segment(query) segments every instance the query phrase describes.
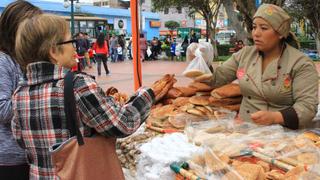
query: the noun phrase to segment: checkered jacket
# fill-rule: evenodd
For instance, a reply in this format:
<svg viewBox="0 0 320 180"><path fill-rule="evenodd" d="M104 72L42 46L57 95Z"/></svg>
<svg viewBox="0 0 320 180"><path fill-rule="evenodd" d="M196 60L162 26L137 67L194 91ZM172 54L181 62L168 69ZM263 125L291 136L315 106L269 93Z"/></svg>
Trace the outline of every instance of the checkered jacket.
<svg viewBox="0 0 320 180"><path fill-rule="evenodd" d="M64 77L67 70L47 62L38 62L30 64L27 68L26 81L18 87L13 96L13 100L14 118L12 124L13 135L18 142L20 146L26 149L27 154L30 165L30 179L58 179L55 172L49 152L49 147L57 143L61 143L71 137L66 126L66 118L64 110ZM150 109L154 101L154 95L151 89L141 88L130 99L127 104L122 106L115 102L113 97L106 96L102 90L91 76L82 73L75 75L74 84L74 89L78 118L80 121L80 130L86 136L90 136L93 129L97 132L105 136L124 137L133 133L145 120L150 113Z"/></svg>

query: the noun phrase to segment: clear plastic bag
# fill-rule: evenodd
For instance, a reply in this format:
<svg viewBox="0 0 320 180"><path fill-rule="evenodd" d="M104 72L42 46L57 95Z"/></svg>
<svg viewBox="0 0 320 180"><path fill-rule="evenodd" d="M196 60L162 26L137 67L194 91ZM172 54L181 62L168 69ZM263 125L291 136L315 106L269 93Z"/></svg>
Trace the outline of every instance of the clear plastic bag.
<svg viewBox="0 0 320 180"><path fill-rule="evenodd" d="M189 64L182 74L187 77L191 78L195 78L204 74L208 74L212 75L212 74L208 66L202 57L203 56L196 56Z"/></svg>
<svg viewBox="0 0 320 180"><path fill-rule="evenodd" d="M213 56L213 49L211 44L206 42L203 42L199 43L191 43L187 49L187 62L190 62L186 69L185 70L182 74L187 77L192 78L196 78L202 75L205 75L205 79L209 79L212 74L208 66L209 65L211 64Z"/></svg>
<svg viewBox="0 0 320 180"><path fill-rule="evenodd" d="M193 61L195 57L200 56L204 59L205 62L209 64L212 62L213 58L213 48L211 44L207 42L201 42L199 43L192 43L188 46L187 50L186 55L187 62Z"/></svg>

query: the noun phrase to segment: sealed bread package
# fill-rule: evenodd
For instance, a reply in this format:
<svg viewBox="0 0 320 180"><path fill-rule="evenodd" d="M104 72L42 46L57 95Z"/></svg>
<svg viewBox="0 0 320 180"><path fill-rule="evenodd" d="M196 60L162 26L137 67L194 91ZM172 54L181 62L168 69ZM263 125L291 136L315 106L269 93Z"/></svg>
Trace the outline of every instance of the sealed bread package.
<svg viewBox="0 0 320 180"><path fill-rule="evenodd" d="M221 87L215 89L211 91L211 96L212 96L219 99L233 97L241 96L241 92L239 84L231 83L226 85L225 85Z"/></svg>

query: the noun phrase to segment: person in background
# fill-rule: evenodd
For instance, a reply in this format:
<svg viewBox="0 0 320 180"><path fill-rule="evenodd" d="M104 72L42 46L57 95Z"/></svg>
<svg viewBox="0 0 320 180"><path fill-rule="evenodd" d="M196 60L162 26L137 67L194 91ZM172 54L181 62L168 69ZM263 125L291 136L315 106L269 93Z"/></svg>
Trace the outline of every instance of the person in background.
<svg viewBox="0 0 320 180"><path fill-rule="evenodd" d="M132 60L133 59L132 54L132 39L130 36L130 38L127 49L128 49L129 60Z"/></svg>
<svg viewBox="0 0 320 180"><path fill-rule="evenodd" d="M107 76L109 74L109 70L107 64L107 59L109 52L106 40L105 41L105 37L103 33L100 33L97 38L96 43L95 42L92 49L95 51L95 58L97 63L97 67L98 75L99 77L101 74L101 61L103 65Z"/></svg>
<svg viewBox="0 0 320 180"><path fill-rule="evenodd" d="M76 50L78 57L79 60L78 65L78 70L79 72L83 70L84 68L85 70L86 64L86 59L85 54L86 54L88 50L87 46L87 42L84 38L84 36L82 32L81 32L76 35L77 39L76 37Z"/></svg>
<svg viewBox="0 0 320 180"><path fill-rule="evenodd" d="M140 34L140 57L143 62L145 59L146 52L147 48L147 41L145 37L144 38L144 34Z"/></svg>
<svg viewBox="0 0 320 180"><path fill-rule="evenodd" d="M84 37L84 39L86 42L86 51L84 55L87 63L87 67L88 65L91 70L92 67L89 54L90 44L91 46L90 38L88 34L89 33L84 32L86 33L83 33Z"/></svg>
<svg viewBox="0 0 320 180"><path fill-rule="evenodd" d="M173 40L170 45L171 61L172 60L173 61L175 57L176 45L176 44L175 40Z"/></svg>
<svg viewBox="0 0 320 180"><path fill-rule="evenodd" d="M116 36L114 35L116 34L112 34L112 37L110 39L110 43L109 41L110 45L109 46L111 50L111 62L116 62L117 58L118 58L117 56L117 52L118 40Z"/></svg>
<svg viewBox="0 0 320 180"><path fill-rule="evenodd" d="M193 43L199 43L199 41L197 37L195 32L193 32L190 39L190 44Z"/></svg>
<svg viewBox="0 0 320 180"><path fill-rule="evenodd" d="M119 46L117 47L117 49L118 57L119 61L123 61L125 57L124 58L125 54L124 56L125 51L124 53L125 45L125 40L123 35L119 35L118 38L118 44ZM119 51L119 47L120 46L121 47L121 51Z"/></svg>
<svg viewBox="0 0 320 180"><path fill-rule="evenodd" d="M151 59L152 59L156 60L158 55L158 49L157 51L158 45L158 39L157 41L156 37L153 37L152 41L151 42Z"/></svg>
<svg viewBox="0 0 320 180"><path fill-rule="evenodd" d="M94 57L93 48L94 43L91 43L89 50L88 51L91 65L93 62L95 65L96 61Z"/></svg>
<svg viewBox="0 0 320 180"><path fill-rule="evenodd" d="M240 109L240 118L245 121L252 121L257 124L262 125L266 125L279 124L291 129L306 128L312 126L312 119L316 116L318 101L318 74L314 62L297 49L299 45L294 34L290 31L291 17L281 8L272 4L262 4L258 9L253 18L253 26L252 35L254 42L254 46L246 46L236 53L233 54L231 58L216 68L213 74L212 86L217 87L230 83L236 79L238 79L243 97Z"/></svg>
<svg viewBox="0 0 320 180"><path fill-rule="evenodd" d="M117 51L118 59L119 61L123 61L123 49L121 45L119 44L118 43Z"/></svg>
<svg viewBox="0 0 320 180"><path fill-rule="evenodd" d="M182 48L181 52L181 56L184 61L186 59L186 55L187 49L189 45L189 43L188 36L186 35L183 42L182 41L181 50Z"/></svg>
<svg viewBox="0 0 320 180"><path fill-rule="evenodd" d="M17 34L16 46L17 60L26 76L26 81L20 84L13 96L13 102L14 116L12 124L13 135L21 147L24 147L28 155L30 166L30 179L58 179L49 150L54 144L64 142L70 138L70 133L67 129L66 116L64 110L64 78L72 66L76 64L74 57L73 45L74 41L71 37L68 22L60 16L44 14L31 19L25 20L19 27ZM155 102L155 98L161 97L161 90L157 84L152 85L151 88L142 87L138 89L134 95L130 97L126 104L122 105L116 101L113 97L105 95L105 91L99 86L92 76L84 73L78 73L74 75L74 83L73 87L77 109L79 128L84 137L89 137L97 133L103 136L110 137L125 137L133 134L147 118L150 113L151 107Z"/></svg>
<svg viewBox="0 0 320 180"><path fill-rule="evenodd" d="M12 99L12 95L16 88L17 88L19 79L23 79L20 67L16 61L15 44L17 30L20 23L25 19L31 18L42 13L42 11L37 7L26 1L15 1L9 4L8 4L2 12L0 19L0 85L0 179L7 180L25 180L29 179L29 166L27 162L25 151L19 146L12 136L11 127L11 123L13 116Z"/></svg>

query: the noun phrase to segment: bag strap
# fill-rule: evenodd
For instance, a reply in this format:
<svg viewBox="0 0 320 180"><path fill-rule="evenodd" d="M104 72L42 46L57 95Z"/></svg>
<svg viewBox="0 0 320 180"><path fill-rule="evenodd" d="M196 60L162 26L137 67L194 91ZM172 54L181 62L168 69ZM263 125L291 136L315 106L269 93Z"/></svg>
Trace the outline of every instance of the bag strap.
<svg viewBox="0 0 320 180"><path fill-rule="evenodd" d="M77 136L77 140L79 145L83 145L84 143L83 137L79 129L79 124L78 124L76 112L77 112L76 107L76 103L73 89L73 85L74 73L70 71L66 74L66 75L64 79L64 110L66 115L67 123L67 128L69 129L71 136L71 137L76 135Z"/></svg>

